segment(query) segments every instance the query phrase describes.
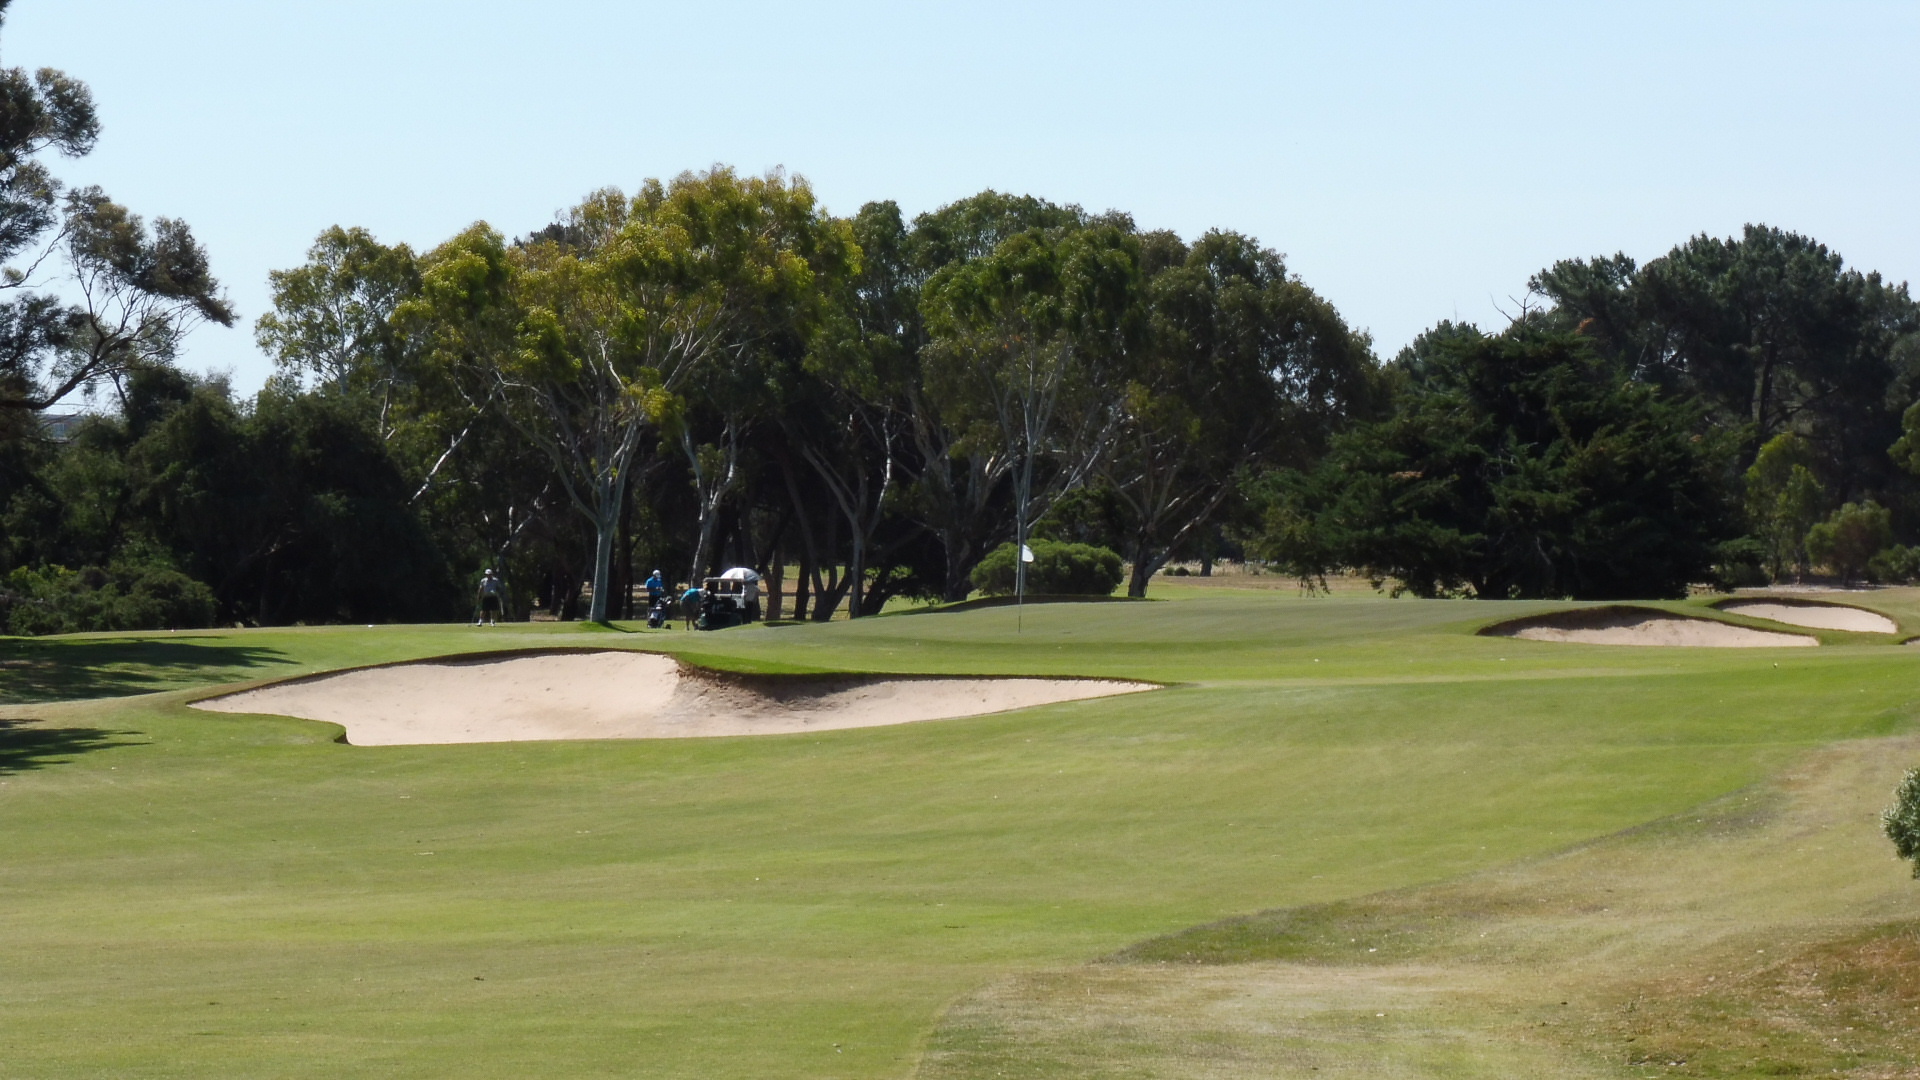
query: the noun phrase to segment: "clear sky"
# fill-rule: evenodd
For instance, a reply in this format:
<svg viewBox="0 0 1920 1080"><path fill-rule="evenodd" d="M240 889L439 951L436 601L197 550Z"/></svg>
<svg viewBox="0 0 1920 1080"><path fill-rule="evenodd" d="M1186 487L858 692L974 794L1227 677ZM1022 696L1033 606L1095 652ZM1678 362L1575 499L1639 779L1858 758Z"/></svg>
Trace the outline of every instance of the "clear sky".
<svg viewBox="0 0 1920 1080"><path fill-rule="evenodd" d="M99 184L141 214L184 217L204 243L246 326L199 329L188 345L188 367L232 371L239 388L253 390L271 369L252 344L251 322L268 306L267 271L298 264L316 232L338 222L427 248L478 218L523 234L590 190L725 162L754 173L777 165L809 178L833 212L892 197L911 215L988 187L1133 214L1140 226L1195 234L1222 226L1257 235L1390 355L1426 326L1450 316L1494 324L1532 272L1558 258L1624 251L1644 261L1698 232L1726 235L1753 221L1804 232L1897 281L1920 276L1920 3L1085 3L617 3L604 0L15 0L0 43L6 65L58 67L92 85L105 125L97 152L56 169L71 182Z"/></svg>

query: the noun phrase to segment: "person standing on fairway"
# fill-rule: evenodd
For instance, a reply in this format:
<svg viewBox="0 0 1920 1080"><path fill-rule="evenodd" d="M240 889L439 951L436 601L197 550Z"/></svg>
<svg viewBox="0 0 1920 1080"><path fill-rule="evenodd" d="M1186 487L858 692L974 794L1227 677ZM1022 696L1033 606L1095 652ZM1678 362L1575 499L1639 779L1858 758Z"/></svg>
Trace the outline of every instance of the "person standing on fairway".
<svg viewBox="0 0 1920 1080"><path fill-rule="evenodd" d="M476 592L477 610L476 626L482 625L483 621L488 625L496 625L502 607L503 583L492 568L487 568Z"/></svg>
<svg viewBox="0 0 1920 1080"><path fill-rule="evenodd" d="M655 569L644 584L648 597L649 608L659 605L666 593L666 586L659 570Z"/></svg>

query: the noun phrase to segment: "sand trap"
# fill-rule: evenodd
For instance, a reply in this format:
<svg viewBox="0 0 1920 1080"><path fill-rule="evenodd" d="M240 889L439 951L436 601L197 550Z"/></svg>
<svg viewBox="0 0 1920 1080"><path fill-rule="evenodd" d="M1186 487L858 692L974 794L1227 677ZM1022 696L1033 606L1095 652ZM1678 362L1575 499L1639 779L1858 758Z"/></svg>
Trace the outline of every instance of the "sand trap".
<svg viewBox="0 0 1920 1080"><path fill-rule="evenodd" d="M341 724L350 743L364 746L572 739L667 738L789 733L889 725L984 714L1052 703L1157 689L1153 684L1105 680L915 677L766 677L736 676L683 667L671 658L647 653L619 652L553 653L390 665L283 683L193 703L194 707L218 712L282 715Z"/></svg>
<svg viewBox="0 0 1920 1080"><path fill-rule="evenodd" d="M1746 628L1707 619L1675 615L1650 609L1611 607L1560 612L1511 621L1481 631L1486 634L1542 641L1610 645L1688 647L1779 647L1816 646L1819 641L1810 636Z"/></svg>
<svg viewBox="0 0 1920 1080"><path fill-rule="evenodd" d="M1804 601L1771 599L1733 601L1718 605L1721 610L1756 618L1811 628L1870 633L1890 634L1898 632L1898 625L1890 618L1867 610L1841 605Z"/></svg>

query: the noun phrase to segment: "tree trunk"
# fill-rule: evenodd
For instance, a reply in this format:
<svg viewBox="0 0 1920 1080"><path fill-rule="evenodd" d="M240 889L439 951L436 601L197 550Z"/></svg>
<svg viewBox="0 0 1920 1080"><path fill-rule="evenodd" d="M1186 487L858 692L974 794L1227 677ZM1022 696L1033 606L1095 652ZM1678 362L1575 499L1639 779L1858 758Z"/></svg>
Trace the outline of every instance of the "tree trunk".
<svg viewBox="0 0 1920 1080"><path fill-rule="evenodd" d="M784 555L777 546L770 554L767 570L766 581L768 587L766 591L766 621L773 621L781 618L782 608L782 591L784 580Z"/></svg>
<svg viewBox="0 0 1920 1080"><path fill-rule="evenodd" d="M947 602L958 602L966 600L972 590L969 561L972 551L970 542L956 533L942 532L941 540L945 562L945 577L942 599Z"/></svg>
<svg viewBox="0 0 1920 1080"><path fill-rule="evenodd" d="M1764 348L1758 382L1757 397L1754 410L1755 433L1753 451L1764 445L1770 436L1768 425L1769 407L1773 392L1775 360L1771 346Z"/></svg>
<svg viewBox="0 0 1920 1080"><path fill-rule="evenodd" d="M793 618L797 621L807 620L810 599L809 584L811 569L811 561L809 556L803 553L796 569L796 585Z"/></svg>
<svg viewBox="0 0 1920 1080"><path fill-rule="evenodd" d="M1131 598L1145 598L1149 580L1157 568L1146 561L1134 561L1131 566L1127 595Z"/></svg>
<svg viewBox="0 0 1920 1080"><path fill-rule="evenodd" d="M618 566L618 617L627 620L634 619L633 589L634 573L633 565L632 510L632 500L623 500L620 522L618 546L619 559Z"/></svg>
<svg viewBox="0 0 1920 1080"><path fill-rule="evenodd" d="M1150 535L1136 535L1129 545L1130 572L1127 595L1132 598L1145 598L1151 577L1164 566L1172 554L1171 548L1157 548Z"/></svg>
<svg viewBox="0 0 1920 1080"><path fill-rule="evenodd" d="M595 530L595 552L592 570L592 596L588 618L591 622L606 623L610 612L617 612L619 608L611 606L616 585L613 573L613 562L620 528L626 483L625 475L616 475L601 477L596 483L594 524Z"/></svg>
<svg viewBox="0 0 1920 1080"><path fill-rule="evenodd" d="M864 613L861 606L865 579L865 543L856 525L851 540L851 559L848 572L850 602L848 610L850 619L860 618Z"/></svg>
<svg viewBox="0 0 1920 1080"><path fill-rule="evenodd" d="M597 524L595 554L592 582L592 594L588 617L589 621L603 623L607 621L608 599L612 589L611 574L615 535L616 530L605 524Z"/></svg>

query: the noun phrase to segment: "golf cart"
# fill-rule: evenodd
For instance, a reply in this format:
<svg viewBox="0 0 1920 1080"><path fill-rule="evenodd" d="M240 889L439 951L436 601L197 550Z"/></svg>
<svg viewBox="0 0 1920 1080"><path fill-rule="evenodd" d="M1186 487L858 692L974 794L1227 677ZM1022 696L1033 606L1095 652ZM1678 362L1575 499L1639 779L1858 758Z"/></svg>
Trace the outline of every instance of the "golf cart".
<svg viewBox="0 0 1920 1080"><path fill-rule="evenodd" d="M702 593L694 623L699 630L714 630L737 626L758 620L760 613L759 593L760 576L752 569L736 567L717 577L705 578L700 589Z"/></svg>

